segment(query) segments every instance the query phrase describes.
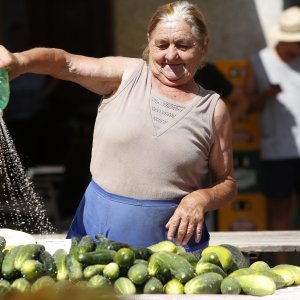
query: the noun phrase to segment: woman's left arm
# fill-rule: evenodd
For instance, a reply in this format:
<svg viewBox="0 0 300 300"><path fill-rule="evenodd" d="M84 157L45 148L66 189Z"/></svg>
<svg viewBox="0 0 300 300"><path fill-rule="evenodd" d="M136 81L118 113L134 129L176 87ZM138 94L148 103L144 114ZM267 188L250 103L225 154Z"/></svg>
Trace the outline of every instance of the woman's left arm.
<svg viewBox="0 0 300 300"><path fill-rule="evenodd" d="M218 101L214 113L213 126L215 139L209 157L209 166L212 177L212 187L210 188L196 190L183 198L172 216L166 225L168 232L168 238L171 240L176 237L176 243L181 244L186 244L195 232L196 234L196 242L200 241L202 233L202 226L206 212L215 210L229 203L237 193L237 189L235 181L233 177L232 140L232 127L229 113L223 101Z"/></svg>

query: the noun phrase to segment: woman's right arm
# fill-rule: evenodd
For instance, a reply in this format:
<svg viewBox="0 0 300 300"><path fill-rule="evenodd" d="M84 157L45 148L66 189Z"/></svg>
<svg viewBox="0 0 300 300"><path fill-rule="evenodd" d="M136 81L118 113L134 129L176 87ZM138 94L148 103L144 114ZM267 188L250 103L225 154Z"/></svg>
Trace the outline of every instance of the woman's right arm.
<svg viewBox="0 0 300 300"><path fill-rule="evenodd" d="M7 68L9 71L10 80L24 73L29 73L46 74L58 79L70 81L76 83L93 92L100 95L109 95L115 92L124 78L129 75L139 62L139 59L120 57L111 57L95 58L72 54L60 49L48 48L34 48L23 52L15 53L11 53L4 47L0 45L0 68Z"/></svg>

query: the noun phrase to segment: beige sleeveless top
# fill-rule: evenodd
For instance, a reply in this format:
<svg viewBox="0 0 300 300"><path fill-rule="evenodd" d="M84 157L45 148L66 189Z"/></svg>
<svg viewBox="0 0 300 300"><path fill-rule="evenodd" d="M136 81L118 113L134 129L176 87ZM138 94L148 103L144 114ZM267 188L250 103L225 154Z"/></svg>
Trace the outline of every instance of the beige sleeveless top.
<svg viewBox="0 0 300 300"><path fill-rule="evenodd" d="M141 60L139 66L113 96L103 100L99 108L94 131L91 167L92 179L105 190L114 194L139 199L148 199L158 200L180 198L193 191L204 187L208 172L208 159L210 150L214 140L212 125L213 114L219 95L201 88L198 96L193 99L188 105L177 103L158 94L151 90L151 72L145 61ZM164 124L155 127L153 104L161 99L163 103L178 104L179 111Z"/></svg>

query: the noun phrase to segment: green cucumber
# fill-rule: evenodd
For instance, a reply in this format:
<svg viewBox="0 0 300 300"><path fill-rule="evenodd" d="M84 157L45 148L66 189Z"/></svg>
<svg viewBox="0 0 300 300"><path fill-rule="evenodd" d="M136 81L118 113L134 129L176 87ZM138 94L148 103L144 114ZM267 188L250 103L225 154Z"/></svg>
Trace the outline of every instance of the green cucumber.
<svg viewBox="0 0 300 300"><path fill-rule="evenodd" d="M146 264L144 265L148 266L148 261L143 259L135 259L134 262L134 264L141 263Z"/></svg>
<svg viewBox="0 0 300 300"><path fill-rule="evenodd" d="M22 265L21 270L20 269L22 276L23 274L24 278L30 281L33 281L44 275L44 269L43 265L40 261L31 259L27 259Z"/></svg>
<svg viewBox="0 0 300 300"><path fill-rule="evenodd" d="M220 293L220 288L223 278L220 274L212 272L208 273L204 273L196 276L190 280L185 284L184 289L185 294L216 294Z"/></svg>
<svg viewBox="0 0 300 300"><path fill-rule="evenodd" d="M283 281L284 281L284 285L285 287L290 286L294 284L294 277L291 271L283 268L278 268L275 267L271 268L271 271L282 277Z"/></svg>
<svg viewBox="0 0 300 300"><path fill-rule="evenodd" d="M31 284L27 279L23 278L18 278L14 280L11 285L12 290L19 291L17 292L25 293L30 292L31 288Z"/></svg>
<svg viewBox="0 0 300 300"><path fill-rule="evenodd" d="M229 274L228 277L236 277L242 275L246 275L255 274L256 271L252 270L254 269L249 268L240 268L242 269L238 269Z"/></svg>
<svg viewBox="0 0 300 300"><path fill-rule="evenodd" d="M251 274L249 275L243 275L235 277L234 277L238 282L243 292L244 293L248 295L257 296L265 296L274 294L276 290L276 286L273 280L269 277L264 275Z"/></svg>
<svg viewBox="0 0 300 300"><path fill-rule="evenodd" d="M279 264L272 268L275 269L285 269L291 272L294 279L294 283L295 285L299 285L300 283L300 271L299 267L291 264Z"/></svg>
<svg viewBox="0 0 300 300"><path fill-rule="evenodd" d="M195 271L196 275L200 275L204 273L207 273L212 272L220 274L224 279L227 275L223 270L222 268L217 265L207 262L198 261L197 266L196 264Z"/></svg>
<svg viewBox="0 0 300 300"><path fill-rule="evenodd" d="M253 263L248 267L252 270L253 270L257 272L261 272L268 271L270 270L270 266L264 261L257 261Z"/></svg>
<svg viewBox="0 0 300 300"><path fill-rule="evenodd" d="M18 245L8 250L4 257L2 264L2 274L4 278L5 279L9 280L17 278L20 273L19 270L16 269L14 265L15 258L19 250L20 248L21 250L22 245Z"/></svg>
<svg viewBox="0 0 300 300"><path fill-rule="evenodd" d="M118 250L114 257L114 262L115 262L122 268L128 268L132 266L134 262L135 258L135 255L133 251L129 248L122 248Z"/></svg>
<svg viewBox="0 0 300 300"><path fill-rule="evenodd" d="M106 287L110 285L111 285L111 283L109 279L104 276L100 275L94 275L94 276L90 278L87 284L88 287L97 288L101 288Z"/></svg>
<svg viewBox="0 0 300 300"><path fill-rule="evenodd" d="M131 266L128 271L128 277L134 284L141 285L145 283L149 278L148 269L146 265L142 263L138 263Z"/></svg>
<svg viewBox="0 0 300 300"><path fill-rule="evenodd" d="M155 277L156 277L164 284L169 281L172 277L172 274L170 268L164 265L160 265L157 273Z"/></svg>
<svg viewBox="0 0 300 300"><path fill-rule="evenodd" d="M65 258L65 262L66 268L68 272L69 278L70 281L75 282L81 280L83 277L83 269L81 263L78 259L79 255L83 255L88 253L82 253L78 255L78 249L79 239L75 237L72 237L71 242L71 247L69 253Z"/></svg>
<svg viewBox="0 0 300 300"><path fill-rule="evenodd" d="M154 252L158 252L165 251L175 253L177 252L177 248L176 244L171 241L165 240L167 241L162 241L147 247L149 249Z"/></svg>
<svg viewBox="0 0 300 300"><path fill-rule="evenodd" d="M103 271L106 266L105 264L94 264L96 265L92 265L86 266L83 270L83 277L86 279L90 279L92 276L97 275L102 275L103 273Z"/></svg>
<svg viewBox="0 0 300 300"><path fill-rule="evenodd" d="M43 275L45 276L39 277L36 281L35 280L31 286L31 292L34 293L38 292L39 290L51 287L55 285L55 281L52 277L48 275Z"/></svg>
<svg viewBox="0 0 300 300"><path fill-rule="evenodd" d="M93 240L91 236L87 235L84 235L80 240L78 244L77 249L78 254L83 253L90 252L94 250L95 246L94 240Z"/></svg>
<svg viewBox="0 0 300 300"><path fill-rule="evenodd" d="M162 251L153 253L149 259L148 264L148 271L150 276L156 276L162 267L169 269L171 272L172 276L179 280L181 283L185 283L194 277L195 268L182 256L170 252Z"/></svg>
<svg viewBox="0 0 300 300"><path fill-rule="evenodd" d="M100 242L96 243L96 250L103 249L112 250L117 251L122 248L128 248L129 246L127 243L114 241L107 238L104 235L98 234L95 235L96 239Z"/></svg>
<svg viewBox="0 0 300 300"><path fill-rule="evenodd" d="M78 256L78 250L79 238L73 236L71 239L71 244L69 252L69 254L75 256L75 257Z"/></svg>
<svg viewBox="0 0 300 300"><path fill-rule="evenodd" d="M10 291L11 293L11 286L10 282L4 279L0 279L0 295L4 295L9 293Z"/></svg>
<svg viewBox="0 0 300 300"><path fill-rule="evenodd" d="M118 264L114 262L111 262L104 267L103 271L103 275L110 280L114 280L118 278L120 274L120 268Z"/></svg>
<svg viewBox="0 0 300 300"><path fill-rule="evenodd" d="M237 269L244 268L246 268L250 266L250 262L249 255L248 253L244 253L237 247L233 245L227 244L221 244L220 246L227 248L231 253L232 255L233 263L230 271L232 272L233 271Z"/></svg>
<svg viewBox="0 0 300 300"><path fill-rule="evenodd" d="M225 247L216 245L217 246L209 246L202 251L202 255L205 255L210 253L214 253L217 255L223 270L227 273L232 267L234 262L232 253L226 248Z"/></svg>
<svg viewBox="0 0 300 300"><path fill-rule="evenodd" d="M221 265L218 255L215 253L211 252L203 255L203 252L202 254L199 260L199 261L203 262L207 262L212 263L216 265L221 267Z"/></svg>
<svg viewBox="0 0 300 300"><path fill-rule="evenodd" d="M199 260L199 258L194 254L190 252L186 252L182 253L179 253L177 254L185 258L191 265L195 267Z"/></svg>
<svg viewBox="0 0 300 300"><path fill-rule="evenodd" d="M174 253L178 254L182 254L187 253L185 248L181 245L176 245L176 252Z"/></svg>
<svg viewBox="0 0 300 300"><path fill-rule="evenodd" d="M137 259L141 259L148 260L149 258L153 253L154 252L149 249L144 247L135 246L131 246L130 249L134 252L136 260Z"/></svg>
<svg viewBox="0 0 300 300"><path fill-rule="evenodd" d="M178 279L174 278L170 280L164 285L164 289L163 289L165 294L174 294L172 295L184 294L184 286Z"/></svg>
<svg viewBox="0 0 300 300"><path fill-rule="evenodd" d="M45 248L43 245L35 244L28 244L26 245L22 245L19 249L18 253L16 254L14 262L14 266L17 270L21 270L22 265L26 260L31 259L36 259L41 251L46 249Z"/></svg>
<svg viewBox="0 0 300 300"><path fill-rule="evenodd" d="M277 289L283 288L286 284L286 283L283 277L280 275L274 272L272 271L274 270L266 270L268 271L259 272L255 272L255 274L258 274L267 276L271 278L274 282L276 286L276 290Z"/></svg>
<svg viewBox="0 0 300 300"><path fill-rule="evenodd" d="M42 250L39 254L38 259L43 265L44 270L45 274L53 277L56 277L57 271L57 269L54 257L47 251L46 250Z"/></svg>
<svg viewBox="0 0 300 300"><path fill-rule="evenodd" d="M63 249L58 249L54 252L53 257L56 267L56 280L60 281L61 280L67 280L69 277L68 271L66 265L66 260L67 252Z"/></svg>
<svg viewBox="0 0 300 300"><path fill-rule="evenodd" d="M82 253L78 255L78 261L85 265L103 264L107 264L113 261L117 251L111 250L101 249L103 250L91 251L93 252Z"/></svg>
<svg viewBox="0 0 300 300"><path fill-rule="evenodd" d="M132 281L126 277L120 277L114 282L113 287L114 290L117 295L133 295L137 293L136 288Z"/></svg>
<svg viewBox="0 0 300 300"><path fill-rule="evenodd" d="M241 287L236 278L232 277L225 277L221 283L220 289L222 294L232 294L237 295L241 293Z"/></svg>
<svg viewBox="0 0 300 300"><path fill-rule="evenodd" d="M70 282L71 281L78 281L82 279L83 277L83 271L81 263L80 263L74 255L68 254L66 257L66 262L65 260L67 270L68 272Z"/></svg>
<svg viewBox="0 0 300 300"><path fill-rule="evenodd" d="M161 281L155 277L151 277L145 284L143 289L143 293L146 294L162 294L163 292L163 285Z"/></svg>

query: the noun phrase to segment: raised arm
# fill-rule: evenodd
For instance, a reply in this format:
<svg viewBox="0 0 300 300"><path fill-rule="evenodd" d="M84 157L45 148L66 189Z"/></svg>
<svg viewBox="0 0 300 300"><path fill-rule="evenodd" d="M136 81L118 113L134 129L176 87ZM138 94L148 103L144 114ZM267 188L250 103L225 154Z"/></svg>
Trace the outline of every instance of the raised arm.
<svg viewBox="0 0 300 300"><path fill-rule="evenodd" d="M182 244L186 244L192 236L195 231L196 235L196 242L200 242L202 231L202 226L206 212L215 210L229 203L237 193L236 183L233 178L232 147L231 124L229 113L223 101L218 101L215 109L214 118L214 126L215 140L209 158L209 164L213 180L211 188L201 189L194 191L183 198L172 216L166 226L168 230L168 239L176 238L177 243Z"/></svg>
<svg viewBox="0 0 300 300"><path fill-rule="evenodd" d="M113 57L95 58L72 54L60 49L48 48L36 48L17 53L11 53L4 47L0 45L0 68L7 68L9 71L10 80L24 73L31 73L46 74L59 79L70 81L76 83L97 94L102 95L109 95L115 92L118 88L122 80L128 76L138 63L138 59L121 57Z"/></svg>

